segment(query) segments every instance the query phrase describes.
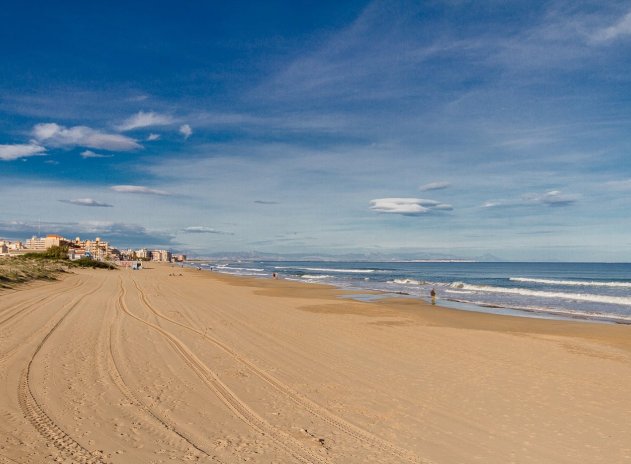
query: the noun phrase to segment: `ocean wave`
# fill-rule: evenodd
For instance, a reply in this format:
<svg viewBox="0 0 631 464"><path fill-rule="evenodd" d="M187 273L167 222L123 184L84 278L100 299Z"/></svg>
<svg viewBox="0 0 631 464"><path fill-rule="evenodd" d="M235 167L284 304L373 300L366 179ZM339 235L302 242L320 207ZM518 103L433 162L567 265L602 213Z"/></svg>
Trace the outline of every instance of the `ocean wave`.
<svg viewBox="0 0 631 464"><path fill-rule="evenodd" d="M238 267L226 266L228 267L222 266L218 266L218 268L220 267L223 269L227 269L237 271L243 271L260 272L264 272L265 270L266 269L258 268L250 268Z"/></svg>
<svg viewBox="0 0 631 464"><path fill-rule="evenodd" d="M530 278L512 277L508 279L511 281L527 283L537 283L564 286L578 286L601 287L630 288L631 288L631 282L616 282L594 281L564 280Z"/></svg>
<svg viewBox="0 0 631 464"><path fill-rule="evenodd" d="M426 283L426 282L413 279L409 279L405 278L407 279L395 279L392 281L387 282L390 283L401 284L406 285L421 285Z"/></svg>
<svg viewBox="0 0 631 464"><path fill-rule="evenodd" d="M300 267L294 267L276 266L275 269L281 269L279 270L288 269L303 270L307 271L318 272L348 273L357 273L361 274L370 273L374 273L378 271L374 269L349 269L327 268L322 268Z"/></svg>
<svg viewBox="0 0 631 464"><path fill-rule="evenodd" d="M481 286L458 283L458 286L452 287L460 289L486 293L505 294L545 298L553 298L580 301L593 302L606 304L631 305L631 297L624 297L593 294L577 293L555 292L532 290L517 288L507 288L488 286Z"/></svg>
<svg viewBox="0 0 631 464"><path fill-rule="evenodd" d="M332 276L326 275L315 275L305 274L301 276L304 279L322 279L329 278Z"/></svg>
<svg viewBox="0 0 631 464"><path fill-rule="evenodd" d="M546 308L523 305L507 305L507 306L491 304L483 301L476 301L453 298L449 298L446 300L461 303L470 304L484 308L493 308L507 310L513 310L522 311L535 314L547 314L551 316L563 317L575 319L596 320L626 324L631 324L631 315L617 314L603 312L593 311L576 310L567 308Z"/></svg>

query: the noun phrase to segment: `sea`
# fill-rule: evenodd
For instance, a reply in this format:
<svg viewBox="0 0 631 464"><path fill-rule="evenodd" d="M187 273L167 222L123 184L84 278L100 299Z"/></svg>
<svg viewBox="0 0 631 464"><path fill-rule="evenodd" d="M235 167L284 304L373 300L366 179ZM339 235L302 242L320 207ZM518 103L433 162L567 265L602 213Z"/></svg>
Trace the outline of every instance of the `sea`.
<svg viewBox="0 0 631 464"><path fill-rule="evenodd" d="M438 261L434 262L353 262L311 261L251 261L217 262L210 261L193 263L203 269L230 274L270 279L274 273L282 279L313 283L322 283L358 292L352 298L367 300L391 297L415 298L430 301L430 291L435 288L438 305L466 310L531 317L575 319L631 324L631 263L554 263Z"/></svg>

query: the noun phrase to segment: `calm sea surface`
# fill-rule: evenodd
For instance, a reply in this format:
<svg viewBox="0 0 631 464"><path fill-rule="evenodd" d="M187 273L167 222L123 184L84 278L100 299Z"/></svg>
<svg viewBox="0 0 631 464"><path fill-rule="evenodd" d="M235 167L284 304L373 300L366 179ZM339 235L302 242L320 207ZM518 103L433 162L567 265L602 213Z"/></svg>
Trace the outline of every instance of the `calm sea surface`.
<svg viewBox="0 0 631 464"><path fill-rule="evenodd" d="M631 323L631 264L589 263L504 263L449 262L309 262L249 261L245 262L201 263L202 268L230 274L269 277L275 272L282 278L300 281L326 283L347 289L374 290L428 300L431 289L435 288L438 296L437 304L478 311L545 317L567 317L627 323Z"/></svg>

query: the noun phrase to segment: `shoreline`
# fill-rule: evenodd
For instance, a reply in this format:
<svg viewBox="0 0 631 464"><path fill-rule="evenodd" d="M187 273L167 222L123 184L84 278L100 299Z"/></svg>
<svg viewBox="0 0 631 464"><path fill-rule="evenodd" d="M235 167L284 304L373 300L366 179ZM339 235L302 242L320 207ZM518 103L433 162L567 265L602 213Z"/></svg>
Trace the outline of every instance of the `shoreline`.
<svg viewBox="0 0 631 464"><path fill-rule="evenodd" d="M276 280L260 277L242 276L225 273L195 269L195 272L210 274L234 285L254 287L264 289L279 289L279 291L272 290L262 293L279 297L280 289L287 291L288 287L281 283L290 282L289 288L303 296L310 295L314 298L328 298L334 301L349 301L369 305L382 305L396 311L404 311L407 316L417 316L432 323L438 324L442 316L445 316L445 327L471 329L505 330L514 333L530 332L544 335L573 336L581 336L588 340L608 341L609 337L609 326L617 339L612 345L631 352L631 324L566 317L533 317L511 314L500 314L489 312L460 309L431 303L413 296L408 298L386 297L367 301L352 298L354 294L368 293L360 289L343 289L334 285L316 282L303 282L280 278ZM309 291L304 294L299 291L303 287ZM374 293L387 294L374 289ZM322 290L321 293L312 287Z"/></svg>
<svg viewBox="0 0 631 464"><path fill-rule="evenodd" d="M621 316L602 314L593 314L569 310L542 307L512 306L463 300L455 298L444 297L437 300L445 307L459 310L501 315L508 315L519 317L599 323L612 324L631 325L631 317L627 318ZM322 282L311 280L303 280L297 277L281 277L281 279L304 283L329 286L351 292L349 298L353 298L352 293L359 294L358 300L376 301L398 296L413 299L429 303L430 299L402 290L390 290L357 286L345 286L341 283ZM252 275L221 271L221 266L215 266L213 270L201 267L200 270L231 276L265 280L272 276L262 275ZM195 263L189 268L197 268L199 264ZM361 298L363 294L371 296L368 298ZM252 265L258 264L255 261Z"/></svg>

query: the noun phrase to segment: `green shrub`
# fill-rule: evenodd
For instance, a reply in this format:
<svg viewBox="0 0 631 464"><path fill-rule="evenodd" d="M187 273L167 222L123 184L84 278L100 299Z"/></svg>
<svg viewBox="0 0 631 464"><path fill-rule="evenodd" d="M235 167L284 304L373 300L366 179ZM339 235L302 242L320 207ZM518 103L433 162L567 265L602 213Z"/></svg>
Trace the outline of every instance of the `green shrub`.
<svg viewBox="0 0 631 464"><path fill-rule="evenodd" d="M93 260L89 258L80 258L80 259L73 261L68 262L73 266L89 268L116 269L116 266L112 264L106 262Z"/></svg>

